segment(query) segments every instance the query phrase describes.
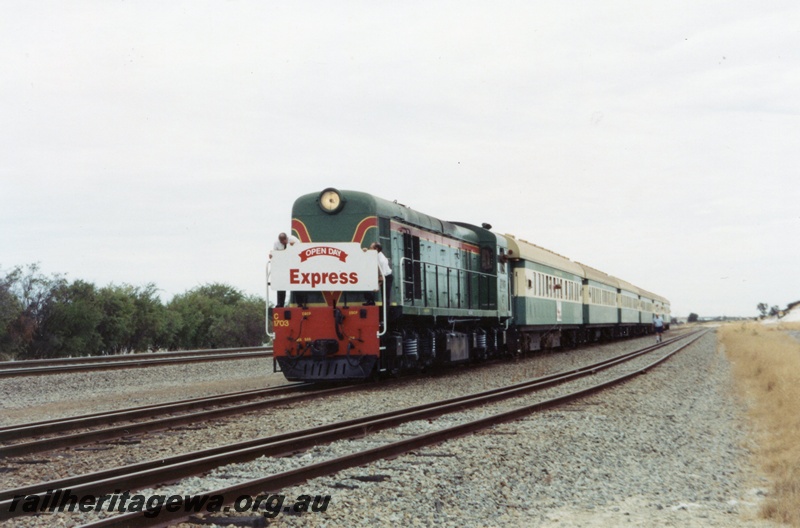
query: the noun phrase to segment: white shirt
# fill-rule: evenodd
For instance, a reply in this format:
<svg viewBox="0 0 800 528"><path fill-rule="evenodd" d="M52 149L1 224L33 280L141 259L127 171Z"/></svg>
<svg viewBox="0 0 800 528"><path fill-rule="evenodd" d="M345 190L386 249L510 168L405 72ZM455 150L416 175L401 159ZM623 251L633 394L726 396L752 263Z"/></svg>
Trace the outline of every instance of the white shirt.
<svg viewBox="0 0 800 528"><path fill-rule="evenodd" d="M299 242L297 238L291 235L287 235L287 245L281 244L280 240L276 240L273 246L273 251L282 251L286 249L288 245L292 245ZM272 252L270 252L269 257L272 258Z"/></svg>
<svg viewBox="0 0 800 528"><path fill-rule="evenodd" d="M381 252L377 252L378 262L378 266L383 276L388 276L392 274L392 270L390 266L387 257Z"/></svg>
<svg viewBox="0 0 800 528"><path fill-rule="evenodd" d="M273 250L281 251L286 249L287 246L288 245L292 245L299 242L297 238L291 235L287 235L287 245L281 243L280 240L276 240L273 246Z"/></svg>

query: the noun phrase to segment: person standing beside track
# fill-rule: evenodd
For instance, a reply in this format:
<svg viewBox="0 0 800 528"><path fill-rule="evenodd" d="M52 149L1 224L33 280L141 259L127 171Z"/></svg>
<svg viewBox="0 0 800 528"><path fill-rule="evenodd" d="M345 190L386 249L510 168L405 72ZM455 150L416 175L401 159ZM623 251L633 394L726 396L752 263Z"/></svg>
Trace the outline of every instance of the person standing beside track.
<svg viewBox="0 0 800 528"><path fill-rule="evenodd" d="M297 238L291 235L287 235L286 233L281 233L278 235L278 239L274 244L272 250L269 254L269 258L271 259L273 254L272 251L281 251L286 250L288 246L300 242ZM286 291L277 291L277 302L276 307L285 307Z"/></svg>
<svg viewBox="0 0 800 528"><path fill-rule="evenodd" d="M662 334L664 330L664 322L662 317L660 314L656 314L653 319L653 323L656 334L656 343L660 343L662 340Z"/></svg>

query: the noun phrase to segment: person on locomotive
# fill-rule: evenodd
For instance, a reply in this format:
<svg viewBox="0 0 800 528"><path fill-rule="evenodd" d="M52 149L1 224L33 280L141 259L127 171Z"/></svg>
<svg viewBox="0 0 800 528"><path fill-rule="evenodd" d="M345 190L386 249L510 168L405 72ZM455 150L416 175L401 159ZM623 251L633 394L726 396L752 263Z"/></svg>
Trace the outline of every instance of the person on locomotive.
<svg viewBox="0 0 800 528"><path fill-rule="evenodd" d="M285 251L288 246L299 242L299 240L295 237L282 232L278 235L278 239L274 244L272 250L269 254L269 258L271 259L273 255L272 251ZM286 291L277 291L277 302L276 307L285 307Z"/></svg>
<svg viewBox="0 0 800 528"><path fill-rule="evenodd" d="M382 283L385 279L386 291L386 297L383 302L388 306L390 302L393 281L392 270L387 257L382 252L382 248L381 243L373 242L368 249L377 251L378 265L380 272L379 279ZM365 292L365 305L375 305L375 297L373 292Z"/></svg>

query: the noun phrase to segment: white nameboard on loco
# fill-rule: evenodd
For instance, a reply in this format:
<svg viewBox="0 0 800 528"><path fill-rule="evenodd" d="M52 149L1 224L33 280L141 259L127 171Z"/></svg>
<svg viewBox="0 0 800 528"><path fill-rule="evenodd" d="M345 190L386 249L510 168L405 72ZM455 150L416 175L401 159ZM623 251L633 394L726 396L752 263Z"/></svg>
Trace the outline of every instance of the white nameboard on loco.
<svg viewBox="0 0 800 528"><path fill-rule="evenodd" d="M270 284L273 290L307 291L372 291L378 289L378 275L377 252L373 250L363 251L359 243L298 243L289 246L283 251L272 251Z"/></svg>

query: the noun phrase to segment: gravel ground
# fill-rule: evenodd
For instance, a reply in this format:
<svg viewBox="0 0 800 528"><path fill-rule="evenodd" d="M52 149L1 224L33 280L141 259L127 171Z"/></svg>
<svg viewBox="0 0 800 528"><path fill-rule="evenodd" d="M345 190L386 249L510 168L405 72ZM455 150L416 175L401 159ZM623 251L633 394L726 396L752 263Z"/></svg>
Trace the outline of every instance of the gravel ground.
<svg viewBox="0 0 800 528"><path fill-rule="evenodd" d="M731 398L729 365L717 351L713 333L651 373L639 377L620 388L570 405L497 427L480 434L424 449L417 453L356 468L282 491L289 499L303 494L332 496L326 512L297 515L281 515L270 521L270 526L448 525L454 526L771 526L764 522L749 519L766 486L748 465L742 410ZM383 409L396 408L488 388L581 364L643 345L642 339L567 353L556 353L479 369L458 369L434 380L429 378L369 391L368 397L349 395L276 411L267 418L208 424L181 437L157 435L137 446L118 446L107 452L75 457L73 452L51 458L46 472L62 475L151 456L156 452L173 452L205 447L216 437L219 443L291 429L376 412L363 404ZM364 439L323 446L294 457L267 459L217 470L206 478L188 479L175 487L159 489L158 493L197 493L301 465L316 457L331 458L370 444L382 443L523 404L518 400L428 422L412 422L392 431L376 433ZM74 525L76 516L17 521L13 526ZM42 479L43 468L30 472L20 467L5 476L20 484ZM81 393L78 383L65 393L77 401Z"/></svg>
<svg viewBox="0 0 800 528"><path fill-rule="evenodd" d="M763 527L776 525L755 519L757 504L764 497L766 484L749 465L743 409L733 400L729 364L717 350L713 332L664 365L613 390L567 406L496 427L483 433L425 449L418 453L345 471L282 491L290 500L303 494L332 496L326 512L276 516L270 526L499 526L609 527L614 526ZM365 476L379 477L375 483L358 479Z"/></svg>
<svg viewBox="0 0 800 528"><path fill-rule="evenodd" d="M151 404L182 399L215 395L240 390L256 389L287 382L280 374L272 374L272 358L266 358L192 364L181 364L158 367L90 372L28 376L0 379L0 425L8 425Z"/></svg>

